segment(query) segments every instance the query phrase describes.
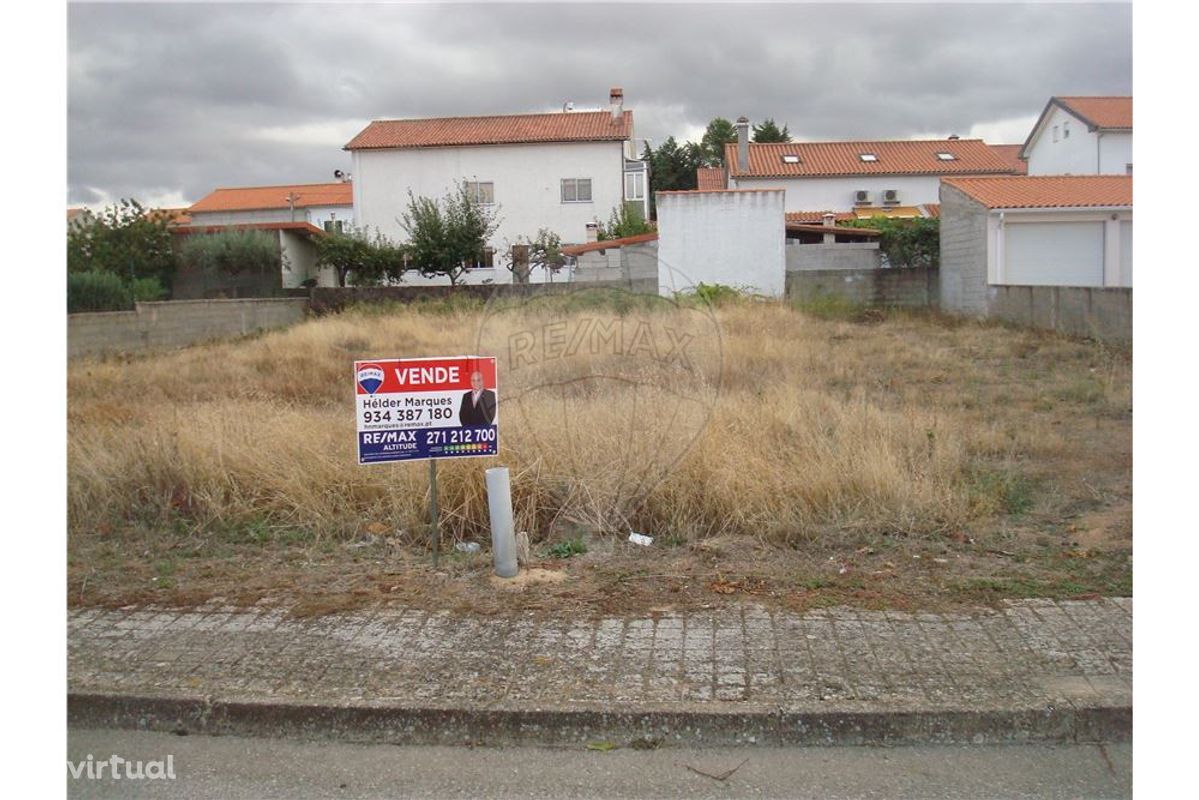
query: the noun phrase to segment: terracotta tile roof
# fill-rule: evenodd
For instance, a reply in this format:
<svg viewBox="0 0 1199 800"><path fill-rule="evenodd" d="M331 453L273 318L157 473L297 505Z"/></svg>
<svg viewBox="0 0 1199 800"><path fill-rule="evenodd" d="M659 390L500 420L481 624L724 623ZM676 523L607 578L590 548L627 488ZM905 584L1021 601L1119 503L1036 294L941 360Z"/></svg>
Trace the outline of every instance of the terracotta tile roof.
<svg viewBox="0 0 1199 800"><path fill-rule="evenodd" d="M982 140L972 139L938 140L780 143L749 143L749 170L742 172L737 165L737 145L732 143L725 145L725 160L733 177L809 177L881 175L1007 174L1011 174L1011 165ZM783 160L784 155L798 156L798 162L788 163ZM955 157L951 160L939 159L937 153L948 153ZM873 154L877 160L862 161L861 154Z"/></svg>
<svg viewBox="0 0 1199 800"><path fill-rule="evenodd" d="M644 234L575 245L560 247L561 254L575 256L588 252L611 249L618 249L623 246L658 240L659 235L656 231Z"/></svg>
<svg viewBox="0 0 1199 800"><path fill-rule="evenodd" d="M726 170L722 167L701 167L697 169L697 190L722 190L727 188L727 175Z"/></svg>
<svg viewBox="0 0 1199 800"><path fill-rule="evenodd" d="M295 208L342 205L351 206L353 202L351 183L337 182L333 183L246 187L236 187L218 188L187 209L191 213L250 210L289 209L288 195L295 195Z"/></svg>
<svg viewBox="0 0 1199 800"><path fill-rule="evenodd" d="M939 203L929 203L923 205L926 217L939 219L941 215L940 210L941 208Z"/></svg>
<svg viewBox="0 0 1199 800"><path fill-rule="evenodd" d="M785 220L788 225L795 224L818 224L822 223L824 214L829 213L835 213L835 222L841 222L853 220L858 217L852 212L808 211L796 211L794 212L786 212L785 216Z"/></svg>
<svg viewBox="0 0 1199 800"><path fill-rule="evenodd" d="M1012 144L994 145L987 145L1010 165L1015 174L1023 175L1027 174L1028 165L1026 160L1019 158L1023 148L1023 144Z"/></svg>
<svg viewBox="0 0 1199 800"><path fill-rule="evenodd" d="M1133 130L1133 98L1129 96L1105 96L1079 97L1053 97L1051 103L1055 102L1088 124L1091 130Z"/></svg>
<svg viewBox="0 0 1199 800"><path fill-rule="evenodd" d="M941 184L955 187L988 208L1073 208L1096 207L1132 207L1132 176L1089 175L1085 176L1022 176L966 178L943 178Z"/></svg>
<svg viewBox="0 0 1199 800"><path fill-rule="evenodd" d="M237 230L248 229L270 231L286 230L293 231L311 236L316 235L322 236L326 235L324 230L308 222L267 222L263 223L245 223L222 225L182 225L170 228L171 233L182 235L217 233L227 230Z"/></svg>
<svg viewBox="0 0 1199 800"><path fill-rule="evenodd" d="M67 221L70 221L80 215L87 213L88 209L81 207L67 207Z"/></svg>
<svg viewBox="0 0 1199 800"><path fill-rule="evenodd" d="M633 123L632 111L624 111L620 120L614 121L610 111L598 111L471 117L393 120L375 120L343 147L347 150L413 148L551 142L621 141L631 138Z"/></svg>

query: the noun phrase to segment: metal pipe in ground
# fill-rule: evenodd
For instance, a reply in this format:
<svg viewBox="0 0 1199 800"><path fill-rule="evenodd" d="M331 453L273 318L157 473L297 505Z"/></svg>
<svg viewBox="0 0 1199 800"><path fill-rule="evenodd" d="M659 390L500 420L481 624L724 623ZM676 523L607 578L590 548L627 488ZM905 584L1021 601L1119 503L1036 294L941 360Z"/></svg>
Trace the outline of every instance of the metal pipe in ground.
<svg viewBox="0 0 1199 800"><path fill-rule="evenodd" d="M507 467L494 467L486 470L485 476L490 515L494 569L496 575L505 578L515 577L518 573L514 525L512 508L509 471Z"/></svg>

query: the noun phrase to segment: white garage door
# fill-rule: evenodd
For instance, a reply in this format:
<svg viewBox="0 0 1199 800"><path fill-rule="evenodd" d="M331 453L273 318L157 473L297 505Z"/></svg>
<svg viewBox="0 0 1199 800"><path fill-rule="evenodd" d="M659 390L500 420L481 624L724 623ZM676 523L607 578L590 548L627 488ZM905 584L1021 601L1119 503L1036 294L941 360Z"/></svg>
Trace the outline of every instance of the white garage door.
<svg viewBox="0 0 1199 800"><path fill-rule="evenodd" d="M1104 222L1089 222L1022 223L1005 225L1005 277L1004 284L1018 285L1103 286Z"/></svg>
<svg viewBox="0 0 1199 800"><path fill-rule="evenodd" d="M1121 277L1120 286L1132 287L1133 241L1132 221L1121 221L1120 226L1121 260Z"/></svg>

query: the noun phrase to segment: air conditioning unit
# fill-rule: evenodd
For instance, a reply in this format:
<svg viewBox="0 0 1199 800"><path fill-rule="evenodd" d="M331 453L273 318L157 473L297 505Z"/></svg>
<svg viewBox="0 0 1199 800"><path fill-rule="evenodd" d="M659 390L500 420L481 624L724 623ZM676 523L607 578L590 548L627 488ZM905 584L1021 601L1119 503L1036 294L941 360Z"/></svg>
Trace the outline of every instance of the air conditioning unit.
<svg viewBox="0 0 1199 800"><path fill-rule="evenodd" d="M893 189L889 189L883 191L883 199L885 204L894 205L900 203L898 190Z"/></svg>
<svg viewBox="0 0 1199 800"><path fill-rule="evenodd" d="M855 193L855 205L871 205L871 193L867 190L857 190Z"/></svg>

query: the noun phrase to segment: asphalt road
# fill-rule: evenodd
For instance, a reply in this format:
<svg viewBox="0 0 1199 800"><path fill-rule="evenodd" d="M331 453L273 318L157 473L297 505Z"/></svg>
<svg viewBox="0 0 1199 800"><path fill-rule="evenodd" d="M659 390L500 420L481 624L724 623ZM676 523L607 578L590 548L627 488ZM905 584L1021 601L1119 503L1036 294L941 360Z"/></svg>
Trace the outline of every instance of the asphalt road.
<svg viewBox="0 0 1199 800"><path fill-rule="evenodd" d="M941 798L1130 798L1132 745L1049 745L774 748L768 747L596 751L586 749L414 747L197 736L125 731L71 729L68 736L68 760L83 772L79 779L67 774L69 798L374 798L641 798L920 798L930 800ZM142 762L142 772L158 772L148 762L170 760L175 779L139 780L86 777L90 755L93 774L99 761L115 756Z"/></svg>

